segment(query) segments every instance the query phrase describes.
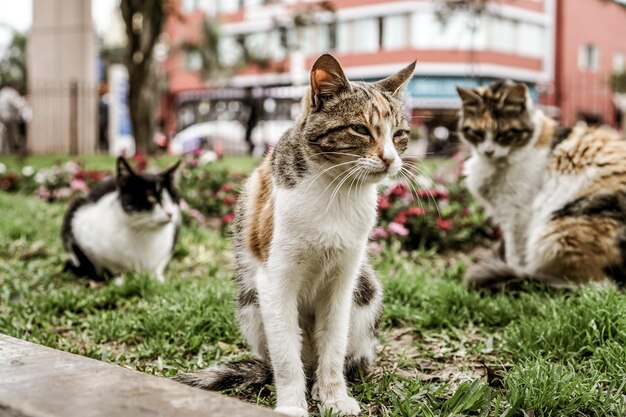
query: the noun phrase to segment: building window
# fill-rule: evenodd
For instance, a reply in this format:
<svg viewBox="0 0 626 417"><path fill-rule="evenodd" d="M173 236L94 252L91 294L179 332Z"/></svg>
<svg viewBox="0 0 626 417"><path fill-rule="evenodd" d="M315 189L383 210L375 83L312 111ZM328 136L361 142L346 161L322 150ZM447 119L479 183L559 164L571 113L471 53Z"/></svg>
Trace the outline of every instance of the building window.
<svg viewBox="0 0 626 417"><path fill-rule="evenodd" d="M598 71L600 67L600 53L599 49L596 45L592 44L585 44L580 47L578 58L579 69L585 71Z"/></svg>
<svg viewBox="0 0 626 417"><path fill-rule="evenodd" d="M624 53L622 52L616 52L613 57L613 71L619 73L626 71L626 58Z"/></svg>
<svg viewBox="0 0 626 417"><path fill-rule="evenodd" d="M455 12L444 22L433 13L416 13L411 16L410 34L413 46L420 49L438 49L453 50L484 49L487 30L487 25L484 16L480 17L473 16L466 12Z"/></svg>
<svg viewBox="0 0 626 417"><path fill-rule="evenodd" d="M382 46L384 50L394 50L403 49L407 47L409 40L408 19L408 15L395 15L391 16L387 16L383 17L382 32Z"/></svg>
<svg viewBox="0 0 626 417"><path fill-rule="evenodd" d="M517 52L516 43L517 22L506 18L497 17L492 20L491 45L493 50L508 53L513 53Z"/></svg>
<svg viewBox="0 0 626 417"><path fill-rule="evenodd" d="M238 11L241 7L242 5L240 1L241 0L217 0L217 8L219 13L230 13Z"/></svg>
<svg viewBox="0 0 626 417"><path fill-rule="evenodd" d="M242 56L242 51L240 45L235 37L231 36L221 36L219 40L218 49L219 54L218 58L221 64L225 66L234 66L241 60Z"/></svg>
<svg viewBox="0 0 626 417"><path fill-rule="evenodd" d="M351 32L350 30L352 49L353 52L376 52L379 47L379 30L378 19L364 19L362 20L358 20L351 22Z"/></svg>
<svg viewBox="0 0 626 417"><path fill-rule="evenodd" d="M201 70L203 65L202 61L202 57L200 52L196 50L189 50L184 53L185 59L185 70L194 72Z"/></svg>
<svg viewBox="0 0 626 417"><path fill-rule="evenodd" d="M544 55L545 49L544 35L545 31L542 26L530 23L526 23L520 22L517 27L518 31L517 36L517 52L521 55L537 58L540 58Z"/></svg>

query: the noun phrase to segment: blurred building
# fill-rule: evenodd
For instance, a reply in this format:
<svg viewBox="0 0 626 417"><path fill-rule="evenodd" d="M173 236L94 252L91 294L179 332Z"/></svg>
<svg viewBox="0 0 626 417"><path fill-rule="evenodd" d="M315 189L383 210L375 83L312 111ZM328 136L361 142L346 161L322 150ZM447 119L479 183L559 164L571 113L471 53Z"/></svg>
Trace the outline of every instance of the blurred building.
<svg viewBox="0 0 626 417"><path fill-rule="evenodd" d="M33 112L33 118L29 130L28 149L35 153L78 153L87 154L96 152L97 112L97 87L96 72L97 40L91 18L91 2L82 0L33 0L33 23L28 35L27 58L29 99Z"/></svg>
<svg viewBox="0 0 626 417"><path fill-rule="evenodd" d="M578 119L584 119L618 125L620 116L613 102L612 94L608 81L611 73L626 71L626 2L595 0L557 0L557 27L554 82L554 94L546 99L559 108L561 121L568 125Z"/></svg>
<svg viewBox="0 0 626 417"><path fill-rule="evenodd" d="M248 93L261 100L263 117L289 119L297 109L293 104L300 98L308 81L308 71L319 54L331 51L341 62L349 78L373 81L388 76L416 58L418 63L415 75L408 88L409 105L413 113L413 123L432 133L438 127L454 129L459 105L455 85L478 86L499 78L509 78L527 83L533 98L539 101L549 113L568 123L585 114L595 115L608 122L615 123L615 110L610 101L610 92L606 80L611 69L623 67L626 48L626 9L610 0L501 0L490 2L482 13L461 10L446 15L435 0L335 0L329 1L279 0L182 0L182 6L192 21L197 23L201 16L220 23L219 58L223 66L238 68L226 78L212 77L209 85L200 76L201 61L196 52L180 50L168 59L170 121L177 130L204 118L217 117L210 104L225 99L220 110L240 110L232 101L241 101ZM171 44L196 35L201 26L172 21L166 26ZM451 137L438 128L438 138L443 141Z"/></svg>

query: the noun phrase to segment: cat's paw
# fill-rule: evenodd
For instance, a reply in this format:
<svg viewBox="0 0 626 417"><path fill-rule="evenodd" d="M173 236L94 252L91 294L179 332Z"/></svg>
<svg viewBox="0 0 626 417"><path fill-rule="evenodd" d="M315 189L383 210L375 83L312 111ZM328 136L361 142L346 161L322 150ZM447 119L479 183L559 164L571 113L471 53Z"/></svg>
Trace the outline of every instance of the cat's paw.
<svg viewBox="0 0 626 417"><path fill-rule="evenodd" d="M308 414L309 415L307 410L303 408L295 406L283 406L275 408L275 412L279 413L292 417L308 417Z"/></svg>
<svg viewBox="0 0 626 417"><path fill-rule="evenodd" d="M321 404L324 411L332 411L333 415L344 416L358 416L360 413L360 407L358 401L351 397L347 395L338 398L325 401Z"/></svg>

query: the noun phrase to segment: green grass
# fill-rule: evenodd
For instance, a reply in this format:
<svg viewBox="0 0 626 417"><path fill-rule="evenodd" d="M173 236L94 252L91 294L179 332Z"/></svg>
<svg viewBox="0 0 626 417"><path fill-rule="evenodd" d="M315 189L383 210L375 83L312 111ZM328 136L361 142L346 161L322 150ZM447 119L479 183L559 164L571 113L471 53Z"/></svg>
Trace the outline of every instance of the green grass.
<svg viewBox="0 0 626 417"><path fill-rule="evenodd" d="M388 248L374 262L386 289L381 351L374 371L351 390L371 416L448 416L459 415L504 416L626 416L626 295L613 290L587 289L572 293L549 293L533 291L524 294L487 296L465 290L459 283L464 268L433 253L400 254L397 248ZM65 205L48 204L31 197L0 193L0 332L59 349L126 366L155 375L171 377L180 371L201 368L216 360L228 360L248 354L236 325L230 242L216 232L193 225L184 228L179 245L167 273L167 283L161 286L144 274L127 274L124 284L94 285L62 272L63 255L58 232ZM271 406L275 398L272 386L229 393L245 400Z"/></svg>
<svg viewBox="0 0 626 417"><path fill-rule="evenodd" d="M65 155L39 155L31 157L22 158L8 155L0 155L0 162L6 165L9 170L19 170L25 166L31 166L36 169L44 168L56 164L60 164L72 160L80 162L88 169L93 170L113 170L115 166L115 157L109 155L99 154L101 155L79 156L80 157ZM235 172L245 173L249 172L258 164L259 160L255 158L244 156L228 157L218 161L213 164L216 168L225 168ZM164 155L154 158L153 162L160 167L164 168L174 163L179 158L169 155Z"/></svg>

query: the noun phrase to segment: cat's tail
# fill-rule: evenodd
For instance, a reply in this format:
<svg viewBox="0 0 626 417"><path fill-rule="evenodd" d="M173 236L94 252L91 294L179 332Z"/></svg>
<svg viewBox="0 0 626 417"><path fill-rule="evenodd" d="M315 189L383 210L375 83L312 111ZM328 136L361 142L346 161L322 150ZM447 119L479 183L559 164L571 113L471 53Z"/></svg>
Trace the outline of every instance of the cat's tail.
<svg viewBox="0 0 626 417"><path fill-rule="evenodd" d="M577 286L566 279L546 274L528 274L513 268L500 259L496 258L491 258L472 265L467 271L464 277L463 282L466 287L472 289L507 290L523 290L529 282L542 286L554 289L573 289Z"/></svg>
<svg viewBox="0 0 626 417"><path fill-rule="evenodd" d="M244 388L248 386L270 384L272 381L272 372L271 367L267 363L257 359L248 359L240 361L216 365L194 373L183 373L173 379L184 384L212 391L218 391L235 388Z"/></svg>

